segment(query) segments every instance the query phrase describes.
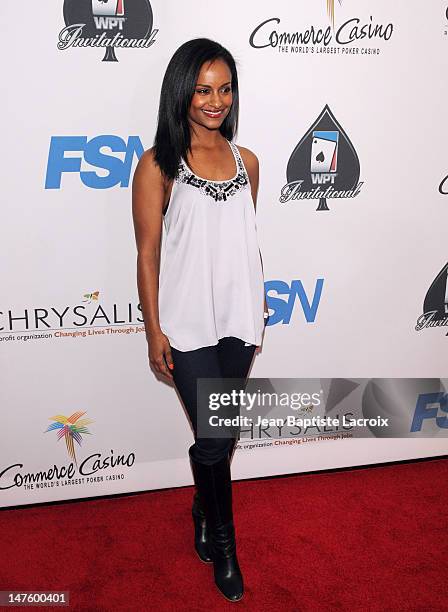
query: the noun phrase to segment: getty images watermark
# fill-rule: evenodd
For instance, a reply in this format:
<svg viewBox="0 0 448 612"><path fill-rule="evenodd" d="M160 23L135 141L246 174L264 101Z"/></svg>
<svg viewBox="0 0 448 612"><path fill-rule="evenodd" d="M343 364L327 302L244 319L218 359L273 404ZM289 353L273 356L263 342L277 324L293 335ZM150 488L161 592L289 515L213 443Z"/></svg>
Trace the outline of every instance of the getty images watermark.
<svg viewBox="0 0 448 612"><path fill-rule="evenodd" d="M299 417L293 414L282 417L262 417L259 413L254 416L243 415L239 414L233 417L221 417L216 414L209 416L208 420L211 426L247 426L253 424L257 426L298 426L307 428L314 427L324 428L330 426L338 426L351 428L357 426L376 426L387 427L389 423L389 418L380 417L372 418L354 418L344 414L340 417L325 416ZM279 405L285 405L296 411L310 409L320 406L321 402L319 395L315 393L281 393L283 394L261 392L249 393L242 390L235 390L222 393L216 392L209 395L208 407L212 411L216 411L223 407L232 406L236 408L240 407L250 411L255 407Z"/></svg>
<svg viewBox="0 0 448 612"><path fill-rule="evenodd" d="M448 433L448 422L447 379L316 379L266 378L250 379L246 385L244 379L210 379L200 378L198 382L198 436L203 437L237 437L241 439L297 437L350 432L351 437L446 437Z"/></svg>

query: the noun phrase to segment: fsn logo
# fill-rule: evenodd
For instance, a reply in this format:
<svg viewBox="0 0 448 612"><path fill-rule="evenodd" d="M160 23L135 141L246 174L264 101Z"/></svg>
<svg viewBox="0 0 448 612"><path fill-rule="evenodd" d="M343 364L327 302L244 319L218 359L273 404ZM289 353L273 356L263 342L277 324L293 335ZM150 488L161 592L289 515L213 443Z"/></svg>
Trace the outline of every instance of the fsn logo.
<svg viewBox="0 0 448 612"><path fill-rule="evenodd" d="M123 26L126 19L124 16L124 0L92 0L92 13L95 25L96 28L100 30L110 30L117 28L123 31Z"/></svg>
<svg viewBox="0 0 448 612"><path fill-rule="evenodd" d="M416 432L421 431L425 421L433 421L440 429L448 429L448 417L445 415L448 414L448 394L441 392L434 393L428 393L419 395L411 427L411 432Z"/></svg>
<svg viewBox="0 0 448 612"><path fill-rule="evenodd" d="M134 157L140 158L144 151L140 138L136 136L129 136L127 141L116 135L101 135L88 140L88 136L52 136L50 143L45 183L45 189L60 189L62 176L66 173L78 173L82 183L87 187L95 189L107 189L115 186L128 187L130 179ZM106 152L102 149L109 149L110 152ZM97 170L88 169L89 166Z"/></svg>
<svg viewBox="0 0 448 612"><path fill-rule="evenodd" d="M317 313L321 298L324 280L320 278L316 280L313 294L310 300L301 280L293 280L290 284L281 280L271 280L265 282L265 288L267 307L274 312L269 315L268 325L274 325L278 323L289 324L290 322L297 298L298 298L307 323L314 323L316 318Z"/></svg>

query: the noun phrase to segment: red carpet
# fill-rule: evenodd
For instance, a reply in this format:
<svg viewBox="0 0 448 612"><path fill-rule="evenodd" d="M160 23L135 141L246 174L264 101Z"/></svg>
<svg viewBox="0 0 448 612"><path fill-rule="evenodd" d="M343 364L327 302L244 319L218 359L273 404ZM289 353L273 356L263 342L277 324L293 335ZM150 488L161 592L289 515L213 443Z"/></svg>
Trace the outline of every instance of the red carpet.
<svg viewBox="0 0 448 612"><path fill-rule="evenodd" d="M217 591L213 583L211 567L200 562L193 549L193 534L190 510L193 487L152 492L124 497L0 511L1 531L0 590L70 590L70 609L88 611L194 611L243 609L262 611L412 611L431 612L448 610L446 578L448 567L448 459L319 474L236 482L233 487L239 560L245 579L246 593L239 603L228 603Z"/></svg>

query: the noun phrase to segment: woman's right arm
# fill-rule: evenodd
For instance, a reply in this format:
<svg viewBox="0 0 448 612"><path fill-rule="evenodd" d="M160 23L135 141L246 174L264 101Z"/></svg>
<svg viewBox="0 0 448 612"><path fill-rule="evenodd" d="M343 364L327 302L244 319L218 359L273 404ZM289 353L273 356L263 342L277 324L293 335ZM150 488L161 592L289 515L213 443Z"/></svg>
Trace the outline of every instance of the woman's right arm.
<svg viewBox="0 0 448 612"><path fill-rule="evenodd" d="M135 171L132 186L132 211L137 251L137 282L139 298L141 305L149 351L149 359L150 363L157 373L173 378L170 371L173 367L170 343L168 339L161 330L159 322L158 297L160 262L160 250L162 230L162 214L167 192L167 186L159 167L154 160L153 149L149 149L141 157Z"/></svg>

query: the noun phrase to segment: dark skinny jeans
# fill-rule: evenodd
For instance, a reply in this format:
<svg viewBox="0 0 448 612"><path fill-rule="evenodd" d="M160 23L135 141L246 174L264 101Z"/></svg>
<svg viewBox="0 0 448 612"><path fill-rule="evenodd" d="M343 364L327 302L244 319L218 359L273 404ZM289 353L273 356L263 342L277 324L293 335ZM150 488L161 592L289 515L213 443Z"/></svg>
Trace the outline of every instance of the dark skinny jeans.
<svg viewBox="0 0 448 612"><path fill-rule="evenodd" d="M197 393L197 378L236 378L246 380L252 362L256 347L252 345L245 346L245 342L235 337L226 337L219 340L218 345L203 347L190 351L180 351L172 347L171 349L174 367L172 371L174 382L187 412L193 428L195 442L192 449L192 454L196 461L209 465L219 461L225 456L236 442L236 438L222 437L198 437L198 413L204 415L204 411L209 411L208 406L198 406Z"/></svg>

